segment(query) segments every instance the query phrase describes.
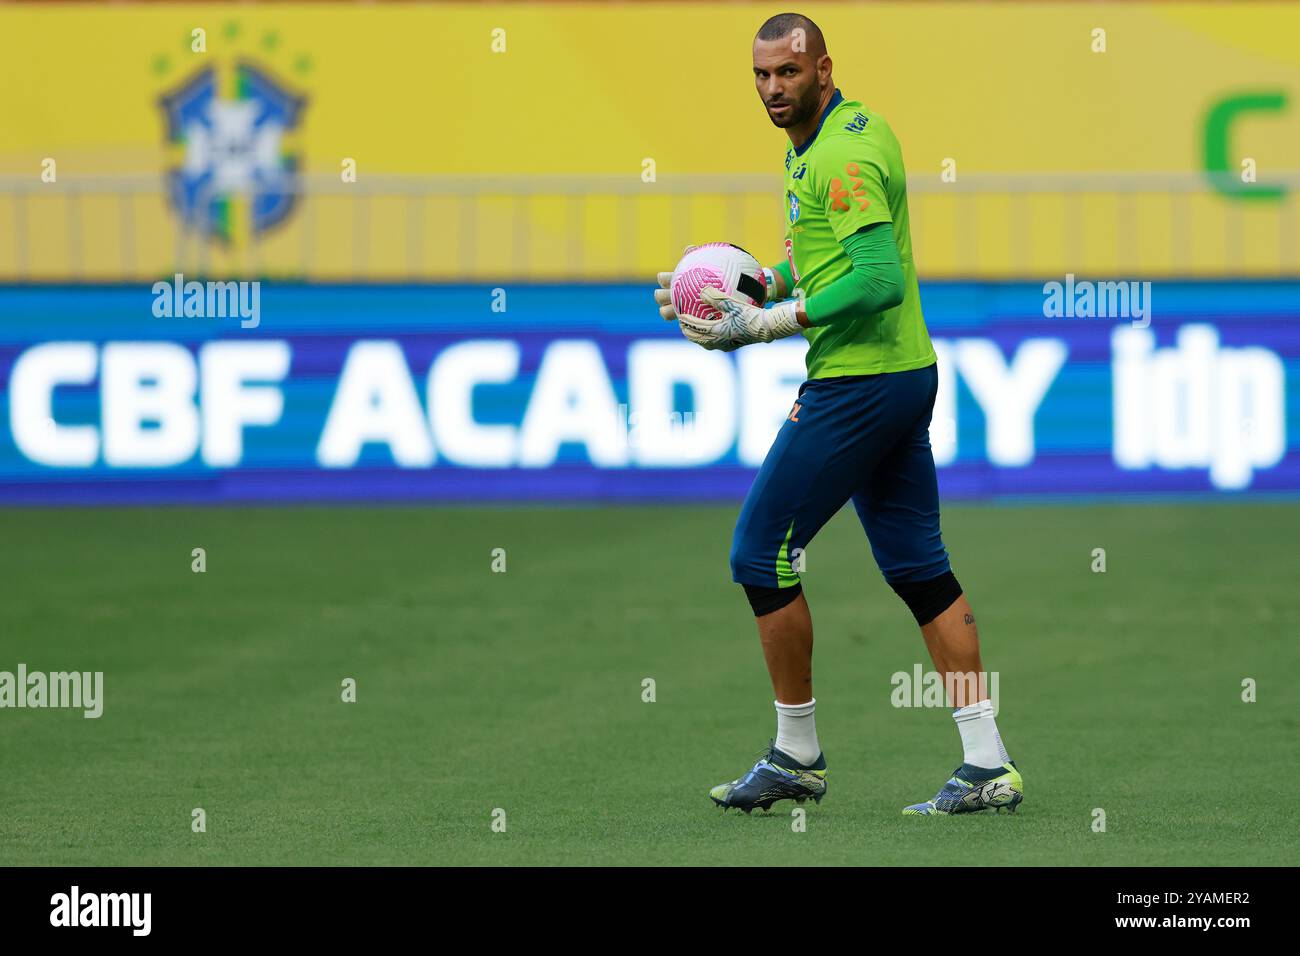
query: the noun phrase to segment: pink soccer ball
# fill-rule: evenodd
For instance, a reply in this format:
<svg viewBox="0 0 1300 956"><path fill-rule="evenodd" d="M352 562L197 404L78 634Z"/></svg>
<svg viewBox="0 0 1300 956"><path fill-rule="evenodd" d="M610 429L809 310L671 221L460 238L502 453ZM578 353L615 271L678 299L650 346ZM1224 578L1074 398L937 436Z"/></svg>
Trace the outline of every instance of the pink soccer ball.
<svg viewBox="0 0 1300 956"><path fill-rule="evenodd" d="M729 243L715 242L694 247L688 251L675 268L670 286L672 303L678 315L690 315L698 318L716 320L721 314L702 299L701 293L705 287L712 287L729 294L734 294L759 307L764 303L766 290L763 269L760 263L744 249Z"/></svg>

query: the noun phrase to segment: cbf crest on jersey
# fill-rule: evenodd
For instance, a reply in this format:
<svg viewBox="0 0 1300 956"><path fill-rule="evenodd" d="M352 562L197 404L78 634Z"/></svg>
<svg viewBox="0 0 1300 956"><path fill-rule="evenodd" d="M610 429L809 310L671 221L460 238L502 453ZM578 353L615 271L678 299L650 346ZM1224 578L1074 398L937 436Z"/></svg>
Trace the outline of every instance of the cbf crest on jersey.
<svg viewBox="0 0 1300 956"><path fill-rule="evenodd" d="M800 205L797 195L793 192L787 192L788 204L788 217L789 223L793 224L799 219L800 211Z"/></svg>
<svg viewBox="0 0 1300 956"><path fill-rule="evenodd" d="M293 133L299 128L307 100L279 83L268 70L245 58L224 62L214 53L212 60L158 100L165 118L167 139L176 149L176 163L167 172L169 200L177 214L190 226L221 242L237 244L246 236L259 237L285 220L296 206L302 157L291 147Z"/></svg>

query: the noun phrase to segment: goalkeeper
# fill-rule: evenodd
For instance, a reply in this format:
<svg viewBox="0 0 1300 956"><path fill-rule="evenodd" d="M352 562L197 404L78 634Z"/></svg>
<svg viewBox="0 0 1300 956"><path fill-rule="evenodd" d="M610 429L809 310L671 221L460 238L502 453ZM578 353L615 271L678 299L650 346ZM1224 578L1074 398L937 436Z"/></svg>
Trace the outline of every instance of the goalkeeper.
<svg viewBox="0 0 1300 956"><path fill-rule="evenodd" d="M846 501L853 501L878 567L918 623L933 663L948 685L964 759L934 798L904 808L905 815L928 815L1015 809L1024 795L1022 778L1003 746L982 680L961 681L960 675L983 675L977 629L969 602L955 578L941 537L937 484L928 431L938 383L936 358L922 315L910 241L905 172L898 140L882 118L859 102L845 99L832 81L832 63L818 26L799 14L781 14L763 23L753 43L755 85L771 119L791 140L785 155L785 262L767 271L767 309L710 288L701 293L722 315L716 322L674 312L667 289L672 273L660 273L655 298L665 319L678 321L684 336L705 348L727 350L802 333L807 341L807 377L741 508L731 548L731 572L751 603L776 699L777 733L766 753L748 773L709 792L716 804L750 811L781 799L820 800L826 791L826 761L816 734L812 682L813 621L790 555L799 553Z"/></svg>

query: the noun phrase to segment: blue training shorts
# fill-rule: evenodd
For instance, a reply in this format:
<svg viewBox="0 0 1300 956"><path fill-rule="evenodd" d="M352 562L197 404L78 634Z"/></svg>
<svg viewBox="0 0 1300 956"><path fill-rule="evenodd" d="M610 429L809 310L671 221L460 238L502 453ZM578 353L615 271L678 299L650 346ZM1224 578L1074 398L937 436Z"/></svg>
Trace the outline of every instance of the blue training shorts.
<svg viewBox="0 0 1300 956"><path fill-rule="evenodd" d="M797 555L846 501L852 499L881 572L890 584L932 579L951 570L941 535L936 474L928 433L938 382L937 365L919 369L873 375L814 379L803 383L792 411L783 424L745 500L736 525L730 559L734 582L769 588L791 587L799 583Z"/></svg>

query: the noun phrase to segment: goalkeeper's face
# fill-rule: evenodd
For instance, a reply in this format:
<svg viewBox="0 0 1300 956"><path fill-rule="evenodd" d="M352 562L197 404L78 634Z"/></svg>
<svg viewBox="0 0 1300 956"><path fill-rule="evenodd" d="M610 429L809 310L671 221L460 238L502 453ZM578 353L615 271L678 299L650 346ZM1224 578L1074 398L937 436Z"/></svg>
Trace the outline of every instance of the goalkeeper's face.
<svg viewBox="0 0 1300 956"><path fill-rule="evenodd" d="M796 51L789 35L775 40L755 39L753 51L753 66L756 88L773 124L779 128L787 129L804 125L817 116L822 94L821 59L829 66L829 57L824 54L817 58L805 51Z"/></svg>

